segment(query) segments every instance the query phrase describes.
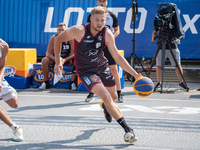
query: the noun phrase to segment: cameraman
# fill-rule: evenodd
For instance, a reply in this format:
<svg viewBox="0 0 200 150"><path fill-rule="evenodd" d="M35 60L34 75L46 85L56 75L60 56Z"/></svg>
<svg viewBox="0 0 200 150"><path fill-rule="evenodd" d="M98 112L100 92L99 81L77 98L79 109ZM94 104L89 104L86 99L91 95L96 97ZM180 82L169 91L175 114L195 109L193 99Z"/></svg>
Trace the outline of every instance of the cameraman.
<svg viewBox="0 0 200 150"><path fill-rule="evenodd" d="M182 36L177 38L178 39L174 39L173 36L172 36L175 31L174 32L174 28L169 30L168 39L170 43L172 50L173 53L176 59L180 69L183 75L182 66L181 68L181 63L180 52L177 46L177 44L179 44L181 39L183 38L183 34ZM183 82L182 78L176 65L174 61L168 46L166 44L165 57L165 61L167 57L168 57L170 61L172 66L175 66L175 71L179 81L179 86L183 88L184 89L188 89ZM162 49L160 49L157 56L156 61L157 68L156 69L157 82L158 82L154 88L154 91L158 91L156 90L161 87L161 71L162 53ZM158 43L161 42L159 36L160 32L163 32L156 29L155 28L152 34L152 38L151 40L154 44L156 37L158 37Z"/></svg>

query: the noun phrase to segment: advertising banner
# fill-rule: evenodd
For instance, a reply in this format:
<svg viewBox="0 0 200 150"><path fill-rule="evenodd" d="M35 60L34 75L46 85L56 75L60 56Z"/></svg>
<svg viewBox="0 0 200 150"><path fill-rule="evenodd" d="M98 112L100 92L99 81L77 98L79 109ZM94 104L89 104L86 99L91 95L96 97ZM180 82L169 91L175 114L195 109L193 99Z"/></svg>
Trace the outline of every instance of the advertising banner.
<svg viewBox="0 0 200 150"><path fill-rule="evenodd" d="M8 43L11 48L37 48L37 56L45 56L48 43L51 36L56 33L57 25L62 22L66 23L67 27L69 27L86 23L88 15L89 15L92 8L96 6L96 0L25 0L0 0L0 37ZM185 32L185 39L181 40L181 44L178 46L181 52L181 59L200 59L200 43L199 41L200 37L199 33L200 21L200 15L199 10L200 4L200 0L168 0L167 3L175 3L180 11L180 16L183 28ZM138 0L138 20L135 21L135 52L138 57L153 58L157 48L156 44L151 43L151 37L154 27L153 23L157 12L157 4L167 2L162 0ZM118 49L123 50L126 58L130 56L133 51L133 41L132 43L133 35L132 8L132 0L108 0L108 4L107 8L117 15L120 28L120 34L116 39L116 44Z"/></svg>

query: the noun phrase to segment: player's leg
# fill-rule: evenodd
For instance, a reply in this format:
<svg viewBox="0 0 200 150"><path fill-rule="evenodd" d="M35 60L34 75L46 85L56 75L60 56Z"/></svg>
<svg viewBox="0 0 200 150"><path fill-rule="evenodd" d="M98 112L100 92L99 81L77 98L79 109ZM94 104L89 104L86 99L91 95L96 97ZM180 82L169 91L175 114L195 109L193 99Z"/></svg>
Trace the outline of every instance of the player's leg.
<svg viewBox="0 0 200 150"><path fill-rule="evenodd" d="M131 143L136 141L138 139L135 136L133 129L130 127L129 127L124 118L121 112L117 106L115 105L114 101L111 96L110 94L102 84L98 83L93 86L91 91L97 95L103 100L103 104L106 108L109 113L121 126L124 130L125 131L124 140ZM115 87L111 87L110 86L109 91L113 91L111 93L115 90ZM117 98L116 96L115 98Z"/></svg>
<svg viewBox="0 0 200 150"><path fill-rule="evenodd" d="M116 85L117 90L118 98L116 102L121 103L125 102L124 101L121 91L121 88L120 77L118 73L117 65L115 61L107 48L107 46L104 50L104 54L105 56L108 60L110 69L115 79Z"/></svg>
<svg viewBox="0 0 200 150"><path fill-rule="evenodd" d="M109 65L111 71L115 79L117 92L118 96L118 100L117 98L116 102L121 103L125 102L124 101L121 91L121 87L120 78L117 67L117 64L113 64L115 65Z"/></svg>
<svg viewBox="0 0 200 150"><path fill-rule="evenodd" d="M54 62L48 57L44 57L41 62L42 62L42 72L44 77L44 81L40 87L39 86L39 90L40 88L41 90L50 88L49 80L48 79L49 69L49 65L52 65Z"/></svg>
<svg viewBox="0 0 200 150"><path fill-rule="evenodd" d="M4 79L2 81L2 85L1 98L12 108L17 108L18 106L18 102L17 93L15 89L9 85L7 81Z"/></svg>
<svg viewBox="0 0 200 150"><path fill-rule="evenodd" d="M10 127L14 124L10 117L8 115L2 107L0 105L0 119L6 124Z"/></svg>
<svg viewBox="0 0 200 150"><path fill-rule="evenodd" d="M108 92L109 92L111 97L114 103L116 101L118 97L116 91L116 86L115 85L111 87L105 87ZM112 117L109 112L108 112L106 107L103 101L103 99L100 103L101 108L105 109L104 110L104 116L109 123L112 122ZM121 113L118 108L117 108L120 113Z"/></svg>
<svg viewBox="0 0 200 150"><path fill-rule="evenodd" d="M1 106L0 111L0 119L10 127L13 131L14 136L13 136L12 140L17 141L23 141L23 133L22 135L23 131L22 128L16 125L10 118ZM3 95L1 95L1 97L9 106L13 108L17 108L18 106L18 101L16 93L12 90L13 88L9 86L7 87L8 86L3 86L2 91ZM7 91L9 92L6 92Z"/></svg>
<svg viewBox="0 0 200 150"><path fill-rule="evenodd" d="M112 99L111 95L110 94L103 85L104 84L98 83L96 84L92 87L92 88L91 92L95 93L97 95L103 100L104 104L108 111L115 120L117 120L122 117L121 111L119 114L117 107ZM114 91L114 88L113 89Z"/></svg>
<svg viewBox="0 0 200 150"><path fill-rule="evenodd" d="M14 97L10 96L13 97L5 101L11 108L17 108L18 106L18 99L16 95Z"/></svg>

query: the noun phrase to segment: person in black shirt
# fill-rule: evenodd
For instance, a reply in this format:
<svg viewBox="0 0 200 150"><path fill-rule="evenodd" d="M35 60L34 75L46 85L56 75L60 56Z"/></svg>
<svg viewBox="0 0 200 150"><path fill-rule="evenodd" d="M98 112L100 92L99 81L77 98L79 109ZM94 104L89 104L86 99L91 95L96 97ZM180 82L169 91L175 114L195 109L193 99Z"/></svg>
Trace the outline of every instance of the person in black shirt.
<svg viewBox="0 0 200 150"><path fill-rule="evenodd" d="M58 25L57 34L53 35L50 39L49 44L47 48L46 55L47 56L42 59L42 70L44 77L44 81L40 87L39 88L40 90L49 89L50 87L49 81L48 78L49 71L49 67L53 67L54 65L55 60L54 51L54 40L56 36L60 34L60 33L66 29L66 25L63 23L59 23ZM68 64L72 65L73 63L74 56L73 51L73 40L69 41L62 42L61 47L61 53L62 61L62 65L67 64L68 66ZM72 75L71 82L69 86L69 89L72 90L77 90L75 83L76 78L75 65L72 71Z"/></svg>

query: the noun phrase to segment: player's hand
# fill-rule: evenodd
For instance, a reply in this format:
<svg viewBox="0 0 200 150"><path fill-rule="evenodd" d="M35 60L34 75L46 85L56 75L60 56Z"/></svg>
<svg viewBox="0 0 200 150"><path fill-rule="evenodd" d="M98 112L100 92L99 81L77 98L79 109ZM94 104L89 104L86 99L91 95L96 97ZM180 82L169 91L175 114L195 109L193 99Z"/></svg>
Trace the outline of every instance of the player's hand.
<svg viewBox="0 0 200 150"><path fill-rule="evenodd" d="M138 73L135 77L134 75L135 79L141 78L139 77L143 77L140 72L139 75Z"/></svg>
<svg viewBox="0 0 200 150"><path fill-rule="evenodd" d="M59 76L60 74L61 76L60 71L63 70L63 67L61 63L57 64L55 64L54 69L54 73L58 75Z"/></svg>
<svg viewBox="0 0 200 150"><path fill-rule="evenodd" d="M62 62L61 62L63 66L65 63L65 59L62 59Z"/></svg>
<svg viewBox="0 0 200 150"><path fill-rule="evenodd" d="M152 43L155 43L155 39L153 38L151 39Z"/></svg>

